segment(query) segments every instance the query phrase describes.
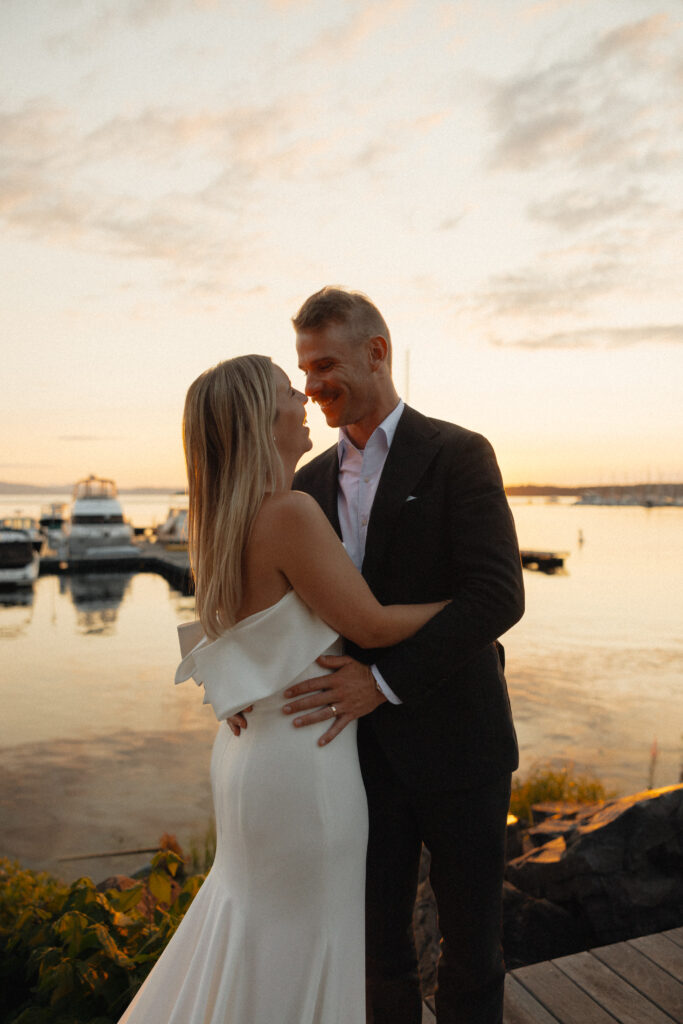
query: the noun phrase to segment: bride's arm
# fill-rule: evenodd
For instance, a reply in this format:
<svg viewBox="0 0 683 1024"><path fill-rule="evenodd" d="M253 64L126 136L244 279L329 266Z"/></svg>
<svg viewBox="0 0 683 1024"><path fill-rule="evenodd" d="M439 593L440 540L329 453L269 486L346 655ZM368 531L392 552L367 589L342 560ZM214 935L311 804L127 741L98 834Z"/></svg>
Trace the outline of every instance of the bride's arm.
<svg viewBox="0 0 683 1024"><path fill-rule="evenodd" d="M305 493L293 491L281 498L272 513L276 521L271 532L274 562L308 606L333 628L359 646L365 648L390 646L413 635L446 605L445 601L422 604L382 606L376 599L344 549L328 520L314 499Z"/></svg>

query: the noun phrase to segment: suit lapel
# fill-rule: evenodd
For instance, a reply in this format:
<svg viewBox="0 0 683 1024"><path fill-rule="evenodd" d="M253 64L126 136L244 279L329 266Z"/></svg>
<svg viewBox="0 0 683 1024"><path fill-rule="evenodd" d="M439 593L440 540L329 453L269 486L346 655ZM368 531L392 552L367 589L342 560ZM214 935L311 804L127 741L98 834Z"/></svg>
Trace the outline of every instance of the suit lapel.
<svg viewBox="0 0 683 1024"><path fill-rule="evenodd" d="M316 499L341 540L341 530L338 513L338 454L336 446L323 453L320 459L320 469L307 485L307 490Z"/></svg>
<svg viewBox="0 0 683 1024"><path fill-rule="evenodd" d="M372 580L381 569L387 542L398 517L407 498L411 495L442 444L442 438L437 428L425 417L406 406L397 426L395 435L381 475L368 526L365 556L362 571L367 580Z"/></svg>

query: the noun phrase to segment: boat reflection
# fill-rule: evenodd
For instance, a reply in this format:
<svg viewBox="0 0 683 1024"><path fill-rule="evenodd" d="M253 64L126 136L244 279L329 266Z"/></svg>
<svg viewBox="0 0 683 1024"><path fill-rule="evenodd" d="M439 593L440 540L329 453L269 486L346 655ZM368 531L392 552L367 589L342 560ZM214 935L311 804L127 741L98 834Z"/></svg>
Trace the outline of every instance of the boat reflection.
<svg viewBox="0 0 683 1024"><path fill-rule="evenodd" d="M33 611L34 594L32 586L20 586L9 589L0 589L0 639L13 639L26 632L31 622Z"/></svg>
<svg viewBox="0 0 683 1024"><path fill-rule="evenodd" d="M69 591L76 610L78 631L84 634L110 635L114 633L118 611L134 574L126 573L97 573L77 574L62 577L64 591Z"/></svg>

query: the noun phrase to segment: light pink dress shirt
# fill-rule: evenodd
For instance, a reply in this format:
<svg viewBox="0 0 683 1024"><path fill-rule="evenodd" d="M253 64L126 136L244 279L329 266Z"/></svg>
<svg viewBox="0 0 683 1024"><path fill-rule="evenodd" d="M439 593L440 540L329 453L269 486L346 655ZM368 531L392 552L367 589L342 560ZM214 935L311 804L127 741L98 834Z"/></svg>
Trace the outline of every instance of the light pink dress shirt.
<svg viewBox="0 0 683 1024"><path fill-rule="evenodd" d="M357 449L342 426L338 443L339 474L338 511L340 526L345 547L355 565L360 570L364 559L368 523L381 474L400 418L404 408L404 402L400 399L398 404L374 431L362 451ZM372 664L371 669L380 689L392 704L401 704L400 700L387 684L376 666Z"/></svg>

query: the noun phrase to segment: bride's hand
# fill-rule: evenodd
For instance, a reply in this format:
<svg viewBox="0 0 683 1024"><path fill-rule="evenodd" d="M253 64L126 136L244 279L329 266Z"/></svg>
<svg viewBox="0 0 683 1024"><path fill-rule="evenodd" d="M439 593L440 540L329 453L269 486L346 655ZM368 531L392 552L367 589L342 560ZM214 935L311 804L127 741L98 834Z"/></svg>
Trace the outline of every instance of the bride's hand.
<svg viewBox="0 0 683 1024"><path fill-rule="evenodd" d="M242 729L246 729L248 725L245 715L253 710L253 704L235 715L225 719L234 736L239 736Z"/></svg>

